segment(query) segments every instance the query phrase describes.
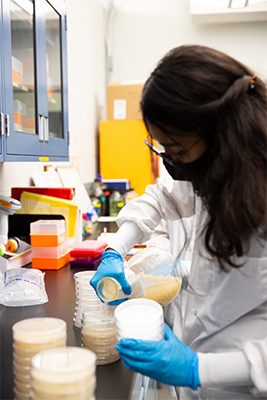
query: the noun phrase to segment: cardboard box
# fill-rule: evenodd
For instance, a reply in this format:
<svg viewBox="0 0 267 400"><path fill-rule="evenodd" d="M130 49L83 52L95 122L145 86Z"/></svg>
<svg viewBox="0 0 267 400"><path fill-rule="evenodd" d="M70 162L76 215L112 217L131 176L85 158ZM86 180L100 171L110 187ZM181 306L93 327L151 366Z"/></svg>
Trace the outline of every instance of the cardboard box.
<svg viewBox="0 0 267 400"><path fill-rule="evenodd" d="M144 85L144 81L140 82L120 81L122 82L112 82L107 85L107 120L142 120L142 115L140 109L140 103L142 91Z"/></svg>

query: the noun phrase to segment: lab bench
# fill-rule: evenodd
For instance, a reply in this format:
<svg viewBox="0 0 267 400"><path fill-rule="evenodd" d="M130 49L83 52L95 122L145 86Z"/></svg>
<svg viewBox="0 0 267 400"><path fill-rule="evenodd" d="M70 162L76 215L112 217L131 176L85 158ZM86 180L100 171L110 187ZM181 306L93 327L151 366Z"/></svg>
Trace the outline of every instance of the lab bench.
<svg viewBox="0 0 267 400"><path fill-rule="evenodd" d="M23 319L37 317L54 317L63 319L67 324L67 346L81 346L81 331L73 325L73 318L76 300L75 287L73 276L78 270L71 268L69 264L58 271L45 271L45 280L46 290L49 301L43 305L22 307L7 307L0 305L0 388L1 400L13 400L13 388L12 345L12 327L14 323ZM97 386L95 394L96 400L123 400L130 399L135 379L135 373L123 367L123 362L120 360L112 364L97 366L96 370Z"/></svg>

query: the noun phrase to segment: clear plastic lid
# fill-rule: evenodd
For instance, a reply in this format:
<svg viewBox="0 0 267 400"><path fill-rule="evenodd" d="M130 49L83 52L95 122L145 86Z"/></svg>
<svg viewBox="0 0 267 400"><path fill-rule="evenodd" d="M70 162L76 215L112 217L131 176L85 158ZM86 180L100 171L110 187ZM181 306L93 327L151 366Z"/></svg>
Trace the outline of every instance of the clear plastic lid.
<svg viewBox="0 0 267 400"><path fill-rule="evenodd" d="M33 235L58 235L64 232L65 232L65 220L63 219L61 220L39 220L31 223L30 226L30 234Z"/></svg>
<svg viewBox="0 0 267 400"><path fill-rule="evenodd" d="M56 340L62 336L66 335L66 321L56 318L43 317L41 318L32 318L23 320L18 322L14 324L12 328L13 334L13 339L20 342L33 343L40 343L49 342L53 340Z"/></svg>
<svg viewBox="0 0 267 400"><path fill-rule="evenodd" d="M43 351L35 355L32 359L32 369L31 373L33 379L55 383L66 383L80 381L89 377L95 374L96 357L94 353L90 350L78 347L62 347Z"/></svg>

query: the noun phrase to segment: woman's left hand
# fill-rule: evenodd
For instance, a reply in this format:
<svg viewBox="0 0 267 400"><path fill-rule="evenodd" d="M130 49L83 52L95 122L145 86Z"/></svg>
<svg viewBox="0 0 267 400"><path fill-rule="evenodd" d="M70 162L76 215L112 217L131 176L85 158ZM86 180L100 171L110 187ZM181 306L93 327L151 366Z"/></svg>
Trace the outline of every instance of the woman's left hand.
<svg viewBox="0 0 267 400"><path fill-rule="evenodd" d="M162 383L174 386L187 386L196 391L200 383L198 373L198 356L189 347L185 345L174 335L169 326L165 324L165 340L157 341L139 340L122 338L116 347L119 352L120 357L124 362L125 367L149 377Z"/></svg>

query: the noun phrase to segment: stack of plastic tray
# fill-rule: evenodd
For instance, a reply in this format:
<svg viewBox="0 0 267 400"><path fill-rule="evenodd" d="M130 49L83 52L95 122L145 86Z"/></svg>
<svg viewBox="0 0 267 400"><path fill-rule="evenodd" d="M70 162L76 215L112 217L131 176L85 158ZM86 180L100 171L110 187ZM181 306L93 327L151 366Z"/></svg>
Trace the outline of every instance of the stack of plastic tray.
<svg viewBox="0 0 267 400"><path fill-rule="evenodd" d="M58 270L70 262L70 252L74 245L74 238L66 239L65 230L65 220L39 220L30 224L30 232L32 251L32 268L43 269L49 269Z"/></svg>
<svg viewBox="0 0 267 400"><path fill-rule="evenodd" d="M95 240L86 240L74 246L70 253L70 255L72 258L70 262L71 266L80 268L88 270L96 270L101 261L103 252L107 246L107 242L102 242Z"/></svg>
<svg viewBox="0 0 267 400"><path fill-rule="evenodd" d="M31 400L93 400L96 386L96 357L94 353L89 350L77 347L66 347L56 349L43 351L34 356L32 360L31 375Z"/></svg>
<svg viewBox="0 0 267 400"><path fill-rule="evenodd" d="M47 349L64 346L66 345L67 334L66 329L66 322L60 319L44 317L45 318L32 318L23 320L18 322L13 325L13 358L14 380L14 394L16 400L26 400L30 398L30 379L31 363L32 357L41 351Z"/></svg>

